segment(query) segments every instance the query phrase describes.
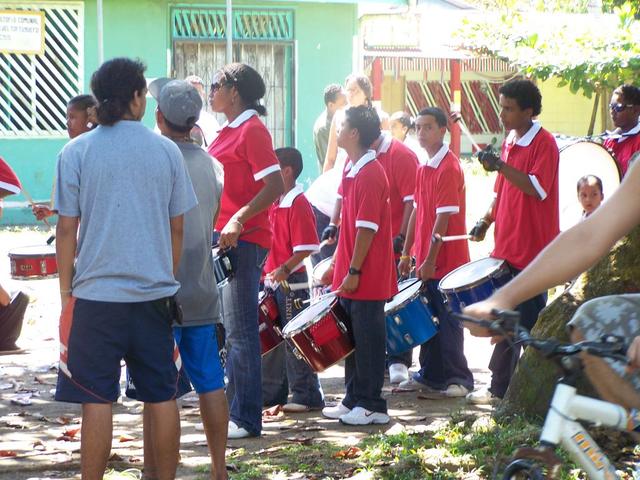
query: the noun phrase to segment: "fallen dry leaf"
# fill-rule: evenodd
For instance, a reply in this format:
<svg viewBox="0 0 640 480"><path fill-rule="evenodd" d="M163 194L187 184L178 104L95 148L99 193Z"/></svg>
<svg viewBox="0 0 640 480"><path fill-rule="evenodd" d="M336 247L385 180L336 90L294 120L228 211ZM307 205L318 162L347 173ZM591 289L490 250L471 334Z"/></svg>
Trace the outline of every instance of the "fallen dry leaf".
<svg viewBox="0 0 640 480"><path fill-rule="evenodd" d="M6 450L0 450L0 457L16 457L17 455L18 454L14 451Z"/></svg>
<svg viewBox="0 0 640 480"><path fill-rule="evenodd" d="M118 441L121 443L129 442L135 440L135 437L132 436L127 434L122 434L118 437Z"/></svg>
<svg viewBox="0 0 640 480"><path fill-rule="evenodd" d="M75 423L73 417L65 416L59 416L52 422L62 425L67 425L71 423Z"/></svg>
<svg viewBox="0 0 640 480"><path fill-rule="evenodd" d="M359 457L362 453L362 450L357 447L353 446L351 447L350 447L345 450L338 451L333 457L337 459L351 459Z"/></svg>
<svg viewBox="0 0 640 480"><path fill-rule="evenodd" d="M124 458L118 454L114 452L109 457L108 461L120 462L124 461Z"/></svg>
<svg viewBox="0 0 640 480"><path fill-rule="evenodd" d="M73 429L66 429L64 430L62 435L57 438L58 441L76 441L76 435L80 432L81 428L77 428Z"/></svg>

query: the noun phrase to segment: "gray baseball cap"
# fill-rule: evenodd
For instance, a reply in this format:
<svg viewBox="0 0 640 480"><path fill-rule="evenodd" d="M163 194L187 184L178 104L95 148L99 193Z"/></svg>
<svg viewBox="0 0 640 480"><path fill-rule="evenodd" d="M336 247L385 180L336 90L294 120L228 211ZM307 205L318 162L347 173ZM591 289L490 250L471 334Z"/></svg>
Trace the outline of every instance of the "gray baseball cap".
<svg viewBox="0 0 640 480"><path fill-rule="evenodd" d="M157 78L149 84L148 88L151 95L157 100L159 109L165 118L172 124L178 127L185 127L190 128L194 126L199 117L203 104L202 100L196 88L187 81L167 78Z"/></svg>

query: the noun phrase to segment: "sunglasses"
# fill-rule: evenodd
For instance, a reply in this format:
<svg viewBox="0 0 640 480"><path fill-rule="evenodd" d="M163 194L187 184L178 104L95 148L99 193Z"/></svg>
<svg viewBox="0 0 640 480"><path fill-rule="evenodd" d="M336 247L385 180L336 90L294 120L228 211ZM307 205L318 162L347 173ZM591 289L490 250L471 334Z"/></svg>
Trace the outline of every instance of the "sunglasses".
<svg viewBox="0 0 640 480"><path fill-rule="evenodd" d="M610 102L609 107L609 108L617 113L619 113L628 108L634 107L636 105L631 104L611 103Z"/></svg>

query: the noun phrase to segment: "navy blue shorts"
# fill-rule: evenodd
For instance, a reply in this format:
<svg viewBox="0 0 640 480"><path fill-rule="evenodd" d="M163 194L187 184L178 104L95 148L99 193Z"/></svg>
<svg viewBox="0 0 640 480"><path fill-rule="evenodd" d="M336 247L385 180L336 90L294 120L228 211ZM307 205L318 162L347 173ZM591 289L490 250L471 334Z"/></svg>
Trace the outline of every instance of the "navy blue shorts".
<svg viewBox="0 0 640 480"><path fill-rule="evenodd" d="M67 305L60 319L60 365L55 400L77 403L114 403L120 394L121 359L125 360L137 390L137 398L142 401L155 403L167 401L176 398L180 364L180 357L173 336L169 311L166 299L145 302L125 303L103 302L72 298Z"/></svg>

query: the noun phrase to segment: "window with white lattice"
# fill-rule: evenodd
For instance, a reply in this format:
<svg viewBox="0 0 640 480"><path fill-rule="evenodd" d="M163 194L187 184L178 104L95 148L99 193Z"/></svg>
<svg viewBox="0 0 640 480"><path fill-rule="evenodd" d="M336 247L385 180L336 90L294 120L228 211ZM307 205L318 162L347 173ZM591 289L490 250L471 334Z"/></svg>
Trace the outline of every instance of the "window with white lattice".
<svg viewBox="0 0 640 480"><path fill-rule="evenodd" d="M44 2L18 3L0 1L0 10L33 10L45 12L45 47L43 55L4 53L0 53L0 138L61 136L66 134L66 105L69 99L81 92L83 81L83 6L81 2L65 3Z"/></svg>

